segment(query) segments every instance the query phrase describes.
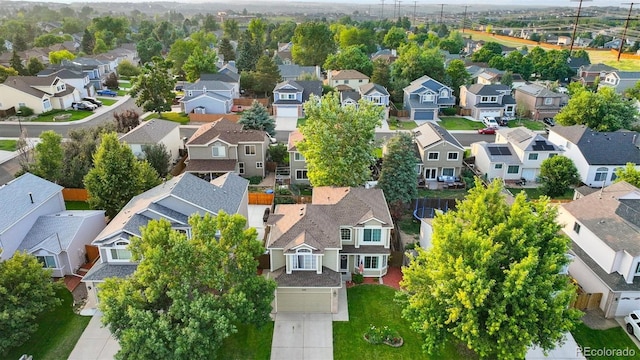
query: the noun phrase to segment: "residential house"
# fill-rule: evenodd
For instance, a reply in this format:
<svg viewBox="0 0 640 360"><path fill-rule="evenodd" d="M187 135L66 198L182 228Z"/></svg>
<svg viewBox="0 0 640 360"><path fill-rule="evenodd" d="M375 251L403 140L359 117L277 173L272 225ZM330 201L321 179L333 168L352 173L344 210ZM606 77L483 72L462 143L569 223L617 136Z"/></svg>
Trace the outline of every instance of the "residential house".
<svg viewBox="0 0 640 360"><path fill-rule="evenodd" d="M302 184L306 185L310 184L307 173L307 167L306 160L302 154L297 151L297 144L305 138L298 129L296 129L289 133L287 145L288 145L289 158L290 180L291 184Z"/></svg>
<svg viewBox="0 0 640 360"><path fill-rule="evenodd" d="M311 95L322 96L322 83L318 80L299 81L287 80L276 85L273 91L274 97L274 101L272 105L273 113L276 118L300 118L304 117L303 104L309 99Z"/></svg>
<svg viewBox="0 0 640 360"><path fill-rule="evenodd" d="M383 192L379 189L316 187L313 192L311 204L282 204L276 206L267 223L269 229L266 243L270 259L270 275L278 284L275 295L274 308L275 313L292 312L335 313L338 311L339 289L343 286L343 279L349 279L351 273L358 272L367 277L381 277L387 273L390 250L390 238L393 225Z"/></svg>
<svg viewBox="0 0 640 360"><path fill-rule="evenodd" d="M273 58L274 62L278 65L283 65L281 64L289 65L293 64L292 54L291 52L292 42L285 43L278 43L278 47L274 54Z"/></svg>
<svg viewBox="0 0 640 360"><path fill-rule="evenodd" d="M119 140L126 143L131 149L135 156L141 159L146 158L145 148L152 145L161 144L165 146L166 150L170 155L170 158L174 159L179 158L180 149L184 149L186 138L181 140L180 133L179 124L175 122L157 119L141 122L139 125L120 137Z"/></svg>
<svg viewBox="0 0 640 360"><path fill-rule="evenodd" d="M240 97L240 76L234 66L226 64L217 72L212 74L201 74L200 81L220 81L228 84L234 87L232 93L235 99Z"/></svg>
<svg viewBox="0 0 640 360"><path fill-rule="evenodd" d="M404 88L404 108L409 111L411 120L437 120L440 109L451 107L455 106L456 100L451 88L425 75L411 82L408 86Z"/></svg>
<svg viewBox="0 0 640 360"><path fill-rule="evenodd" d="M60 65L62 67L82 71L88 75L91 84L96 89L102 89L104 88L103 84L108 76L113 70L109 67L109 63L102 61L89 58L76 58L72 60L63 60Z"/></svg>
<svg viewBox="0 0 640 360"><path fill-rule="evenodd" d="M586 67L591 64L590 59L581 57L579 58L573 58L569 57L567 60L569 66L576 74L580 74L580 70L582 67Z"/></svg>
<svg viewBox="0 0 640 360"><path fill-rule="evenodd" d="M616 179L615 170L623 167L628 163L637 164L636 168L640 170L640 150L638 146L639 137L637 132L626 131L610 132L597 132L583 125L563 126L556 125L550 129L548 140L564 149L564 154L572 160L578 171L581 181L588 186L600 188L611 184Z"/></svg>
<svg viewBox="0 0 640 360"><path fill-rule="evenodd" d="M582 291L594 295L602 294L599 305L606 318L623 316L640 307L640 190L625 181L621 181L565 204L558 206L558 222L563 225L563 231L571 240L571 250L572 260L568 269L569 275L577 281Z"/></svg>
<svg viewBox="0 0 640 360"><path fill-rule="evenodd" d="M183 173L131 199L104 229L95 238L92 244L98 247L100 255L100 262L93 266L82 280L87 286L90 301L97 302L98 287L106 278L113 277L123 278L132 275L138 264L131 261L131 252L128 247L132 238L142 236L141 229L152 220L163 219L169 220L173 229L185 233L187 237L191 237L191 228L187 218L193 215L203 216L207 214L216 215L221 211L231 214L239 214L248 217L248 181L234 174L226 174L208 182L188 173Z"/></svg>
<svg viewBox="0 0 640 360"><path fill-rule="evenodd" d="M54 278L74 274L85 261L85 245L90 244L92 240L105 226L104 211L66 211L61 186L26 172L25 174L0 187L0 208L12 210L3 212L0 216L0 260L10 259L16 251L26 252L34 256L46 267L52 269Z"/></svg>
<svg viewBox="0 0 640 360"><path fill-rule="evenodd" d="M0 83L0 110L8 110L12 108L17 110L21 107L28 107L33 109L34 113L38 114L50 111L54 109L67 109L71 107L72 103L81 99L80 92L74 87L65 83L62 79L54 75L49 77L27 76L9 76L2 85Z"/></svg>
<svg viewBox="0 0 640 360"><path fill-rule="evenodd" d="M283 81L297 81L308 76L316 80L320 80L323 78L321 70L319 66L302 66L294 64L283 64L278 66L278 68Z"/></svg>
<svg viewBox="0 0 640 360"><path fill-rule="evenodd" d="M460 87L460 108L470 111L470 116L477 120L481 120L485 117L502 117L504 116L511 117L515 116L516 105L516 101L511 95L511 86L495 84L497 85L474 84L469 86L464 85Z"/></svg>
<svg viewBox="0 0 640 360"><path fill-rule="evenodd" d="M552 118L558 113L568 100L566 95L554 92L541 85L535 84L529 84L518 87L515 91L515 98L518 105L521 105L531 118L535 120L541 120L546 117Z"/></svg>
<svg viewBox="0 0 640 360"><path fill-rule="evenodd" d="M397 53L395 49L382 49L380 50L379 50L375 53L371 55L371 60L375 62L375 61L379 59L383 61L388 64L390 64L394 62L397 58Z"/></svg>
<svg viewBox="0 0 640 360"><path fill-rule="evenodd" d="M187 142L186 146L189 154L185 171L190 173L199 174L208 178L213 178L217 175L233 172L240 175L249 177L254 176L266 176L265 167L267 150L270 143L270 138L266 132L259 130L243 130L243 126L222 117L220 120L202 125Z"/></svg>
<svg viewBox="0 0 640 360"><path fill-rule="evenodd" d="M389 101L390 96L386 88L380 85L372 83L367 83L369 84L362 85L355 91L340 91L340 100L342 105L356 105L360 99L364 99L370 101L384 109L384 120L388 119L389 115Z"/></svg>
<svg viewBox="0 0 640 360"><path fill-rule="evenodd" d="M471 79L472 83L491 85L501 84L502 79L506 72L492 68L482 68L476 72L471 75ZM511 88L515 89L526 84L525 80L523 79L521 75L516 73L517 74L511 74L512 82Z"/></svg>
<svg viewBox="0 0 640 360"><path fill-rule="evenodd" d="M328 72L328 77L327 81L329 86L335 88L339 91L352 91L356 90L361 86L369 83L369 78L367 75L363 74L356 70L333 70Z"/></svg>
<svg viewBox="0 0 640 360"><path fill-rule="evenodd" d="M506 180L518 180L523 178L529 181L536 181L540 173L540 168L543 161L549 158L563 153L562 149L539 134L524 127L501 128L497 131L494 143L478 142L471 144L471 156L475 158L475 168L488 179L500 178Z"/></svg>
<svg viewBox="0 0 640 360"><path fill-rule="evenodd" d="M616 93L620 94L624 94L627 89L634 87L636 83L640 82L640 71L626 71L614 70L607 73L604 78L599 84L599 87L610 87L614 89Z"/></svg>
<svg viewBox="0 0 640 360"><path fill-rule="evenodd" d="M606 49L613 49L617 50L619 49L622 42L622 39L614 39L612 40L607 42L603 44L603 48Z"/></svg>
<svg viewBox="0 0 640 360"><path fill-rule="evenodd" d="M589 64L578 67L576 78L575 76L574 81L580 81L583 85L587 86L591 86L598 82L602 82L607 74L607 73L616 69L605 64L600 63L596 64Z"/></svg>
<svg viewBox="0 0 640 360"><path fill-rule="evenodd" d="M216 114L226 114L230 113L233 105L233 99L239 98L239 92L237 92L238 87L234 84L215 80L206 80L200 79L195 83L184 86L184 97L180 99L181 109L183 113Z"/></svg>
<svg viewBox="0 0 640 360"><path fill-rule="evenodd" d="M417 145L420 159L419 172L425 181L437 181L438 177L443 176L460 176L463 167L462 163L464 155L464 148L455 137L454 137L445 129L430 122L426 122L412 131Z"/></svg>
<svg viewBox="0 0 640 360"><path fill-rule="evenodd" d="M39 72L36 76L43 77L57 76L67 84L72 86L79 91L81 98L88 97L92 97L95 95L96 91L94 87L90 82L89 75L80 71L71 69L56 67L50 67Z"/></svg>

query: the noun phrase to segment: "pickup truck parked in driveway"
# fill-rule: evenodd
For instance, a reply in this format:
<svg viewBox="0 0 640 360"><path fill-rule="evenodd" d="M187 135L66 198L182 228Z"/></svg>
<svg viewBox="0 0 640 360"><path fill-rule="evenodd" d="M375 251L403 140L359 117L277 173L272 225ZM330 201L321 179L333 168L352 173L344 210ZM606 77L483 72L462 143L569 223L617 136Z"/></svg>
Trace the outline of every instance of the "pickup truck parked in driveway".
<svg viewBox="0 0 640 360"><path fill-rule="evenodd" d="M102 90L97 90L97 94L101 96L109 96L113 97L117 96L117 92L114 91L109 89L100 89Z"/></svg>

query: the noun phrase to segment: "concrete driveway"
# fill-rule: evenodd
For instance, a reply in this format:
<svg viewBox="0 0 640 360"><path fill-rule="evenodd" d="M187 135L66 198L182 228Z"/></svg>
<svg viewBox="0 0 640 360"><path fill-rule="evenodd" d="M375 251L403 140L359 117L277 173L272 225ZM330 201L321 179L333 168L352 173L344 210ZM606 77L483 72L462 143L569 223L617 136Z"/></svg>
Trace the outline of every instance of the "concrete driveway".
<svg viewBox="0 0 640 360"><path fill-rule="evenodd" d="M290 313L276 313L272 345L271 360L287 360L291 359L310 360L333 360L332 314Z"/></svg>
<svg viewBox="0 0 640 360"><path fill-rule="evenodd" d="M102 326L100 312L96 312L76 344L68 359L69 360L110 360L114 359L115 355L120 349L118 342L111 334L108 328Z"/></svg>

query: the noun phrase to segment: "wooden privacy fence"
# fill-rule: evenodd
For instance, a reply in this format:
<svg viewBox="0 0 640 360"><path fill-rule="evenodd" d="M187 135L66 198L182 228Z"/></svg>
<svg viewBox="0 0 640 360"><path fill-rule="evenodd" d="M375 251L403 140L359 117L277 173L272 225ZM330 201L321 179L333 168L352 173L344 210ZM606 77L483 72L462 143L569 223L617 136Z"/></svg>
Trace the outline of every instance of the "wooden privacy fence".
<svg viewBox="0 0 640 360"><path fill-rule="evenodd" d="M258 193L249 193L248 196L248 203L252 205L270 205L273 203L274 199L274 194Z"/></svg>
<svg viewBox="0 0 640 360"><path fill-rule="evenodd" d="M201 123L207 123L214 122L222 118L224 118L233 122L237 122L241 116L236 114L207 114L189 113L188 115L190 122Z"/></svg>
<svg viewBox="0 0 640 360"><path fill-rule="evenodd" d="M64 188L62 191L63 197L65 201L85 201L85 203L88 199L88 193L86 189L70 188Z"/></svg>
<svg viewBox="0 0 640 360"><path fill-rule="evenodd" d="M603 294L601 293L587 293L581 290L578 291L578 295L575 301L571 306L572 307L581 310L590 310L598 308Z"/></svg>

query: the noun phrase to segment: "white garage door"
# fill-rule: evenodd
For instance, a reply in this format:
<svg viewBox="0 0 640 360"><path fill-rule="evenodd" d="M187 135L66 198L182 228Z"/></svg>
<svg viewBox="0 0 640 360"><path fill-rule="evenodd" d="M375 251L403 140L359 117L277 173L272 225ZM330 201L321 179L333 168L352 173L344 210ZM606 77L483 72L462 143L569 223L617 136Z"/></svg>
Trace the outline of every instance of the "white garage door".
<svg viewBox="0 0 640 360"><path fill-rule="evenodd" d="M480 120L484 119L484 117L500 117L501 115L501 111L499 110L481 110L480 113Z"/></svg>
<svg viewBox="0 0 640 360"><path fill-rule="evenodd" d="M523 169L522 172L522 177L526 179L528 181L534 181L535 179L535 169Z"/></svg>
<svg viewBox="0 0 640 360"><path fill-rule="evenodd" d="M331 289L278 289L276 294L277 308L277 312L299 312L322 313L331 313Z"/></svg>
<svg viewBox="0 0 640 360"><path fill-rule="evenodd" d="M616 311L615 316L623 316L628 315L631 311L640 309L640 293L619 293L619 299ZM618 294L615 294L611 296L618 296Z"/></svg>
<svg viewBox="0 0 640 360"><path fill-rule="evenodd" d="M288 117L291 118L297 118L298 116L298 108L295 106L277 106L276 116L280 118Z"/></svg>

